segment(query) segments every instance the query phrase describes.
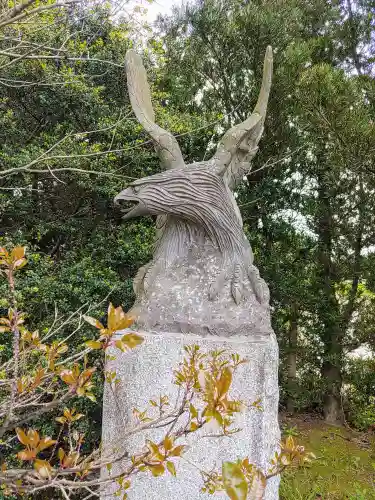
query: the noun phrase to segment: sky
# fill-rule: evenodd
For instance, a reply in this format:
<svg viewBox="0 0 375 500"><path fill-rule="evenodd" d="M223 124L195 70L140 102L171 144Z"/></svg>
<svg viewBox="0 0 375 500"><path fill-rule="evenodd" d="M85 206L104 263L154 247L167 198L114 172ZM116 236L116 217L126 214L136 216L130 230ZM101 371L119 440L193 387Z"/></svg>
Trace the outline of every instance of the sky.
<svg viewBox="0 0 375 500"><path fill-rule="evenodd" d="M153 0L150 2L146 0L136 0L136 4L141 6L147 8L147 12L146 19L151 23L156 20L158 14L168 14L171 10L173 5L181 5L181 0Z"/></svg>
<svg viewBox="0 0 375 500"><path fill-rule="evenodd" d="M150 4L148 4L147 9L148 7L148 12L147 17L150 22L154 21L159 13L162 14L166 14L170 12L173 5L179 4L178 0L155 0Z"/></svg>

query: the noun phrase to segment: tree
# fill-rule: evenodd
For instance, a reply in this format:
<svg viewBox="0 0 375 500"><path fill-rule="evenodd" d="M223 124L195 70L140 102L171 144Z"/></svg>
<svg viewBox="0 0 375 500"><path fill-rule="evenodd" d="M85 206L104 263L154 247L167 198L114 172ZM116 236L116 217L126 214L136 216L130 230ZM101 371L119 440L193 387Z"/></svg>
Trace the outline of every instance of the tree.
<svg viewBox="0 0 375 500"><path fill-rule="evenodd" d="M174 103L182 109L221 112L225 126L241 119L248 108L246 93L252 92L260 66L259 55L267 43L275 48L275 74L265 134L251 172L239 193L243 206L244 221L264 275L270 283L274 309L273 320L289 365L288 407L294 407L296 352L296 333L299 338L299 358L305 363L304 351L307 344L314 353L307 363L321 371L321 396L325 394L323 408L326 420L339 423L343 418L341 399L342 373L346 354L353 340L353 322L360 311L361 287L369 277L364 253L373 252L373 231L371 227L374 183L372 161L374 139L372 118L374 87L371 54L373 41L372 12L368 2L360 2L355 10L350 3L304 2L283 3L276 6L274 2L251 2L203 0L188 5L171 17L160 21L161 35L165 43L166 75L163 82L174 96ZM281 276L280 260L287 266ZM234 107L233 102L242 102L239 108Z"/></svg>
<svg viewBox="0 0 375 500"><path fill-rule="evenodd" d="M138 127L131 117L123 70L125 52L132 43L133 28L131 19L125 18L112 23L110 11L101 5L90 7L80 4L69 12L48 11L48 18L38 18L24 26L22 39L15 48L9 32L19 33L20 25L9 25L1 42L6 55L1 56L4 62L0 82L2 117L1 129L0 176L1 235L6 243L27 244L43 262L36 266L32 259L20 287L36 325L45 314L45 310L53 311L56 304L61 313L75 310L89 300L98 302L111 291L113 299L129 307L132 300L131 278L135 272L150 256L154 229L147 220L126 225L121 224L121 214L113 208L112 198L129 180L153 173L159 168L149 140L140 136ZM203 125L198 116L176 116L158 104L157 110L162 119L174 133L182 134L181 145L192 156L200 139L194 130ZM159 92L154 95L159 100L167 98ZM45 22L42 30L37 27L41 21ZM51 58L51 51L61 55Z"/></svg>

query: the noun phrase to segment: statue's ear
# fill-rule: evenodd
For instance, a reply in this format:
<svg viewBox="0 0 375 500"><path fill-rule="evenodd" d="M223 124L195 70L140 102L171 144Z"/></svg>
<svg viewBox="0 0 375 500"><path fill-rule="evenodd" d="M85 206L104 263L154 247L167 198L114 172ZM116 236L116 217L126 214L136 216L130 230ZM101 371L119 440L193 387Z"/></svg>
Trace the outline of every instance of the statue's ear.
<svg viewBox="0 0 375 500"><path fill-rule="evenodd" d="M250 161L255 155L258 149L258 144L262 135L271 85L273 63L272 48L269 46L266 51L264 63L262 84L257 103L252 114L243 122L233 127L227 131L220 141L213 159L217 165L217 173L224 176L228 185L232 188L250 169Z"/></svg>
<svg viewBox="0 0 375 500"><path fill-rule="evenodd" d="M163 129L156 124L154 111L152 106L150 88L147 79L147 75L140 56L133 50L128 50L126 54L125 63L127 78L127 83L131 105L137 119L151 137L163 167L167 169L178 167L183 167L184 163L181 151L175 137L169 132Z"/></svg>

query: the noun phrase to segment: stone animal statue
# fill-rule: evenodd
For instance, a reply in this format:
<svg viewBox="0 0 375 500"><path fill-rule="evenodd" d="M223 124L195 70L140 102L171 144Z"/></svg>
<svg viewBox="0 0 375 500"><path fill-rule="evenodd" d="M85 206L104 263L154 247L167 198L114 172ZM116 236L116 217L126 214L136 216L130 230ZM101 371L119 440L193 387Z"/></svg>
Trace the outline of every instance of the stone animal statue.
<svg viewBox="0 0 375 500"><path fill-rule="evenodd" d="M173 135L156 124L146 72L140 57L131 49L126 54L127 83L132 107L139 122L151 137L163 167L165 171L133 182L116 196L115 202L122 206L132 204L125 211L124 219L146 215L156 215L157 235L153 259L139 270L134 280L136 302L132 312L137 318L138 323L151 329L168 329L172 331L197 332L229 336L244 333L243 327L255 322L257 331L261 322L267 321L269 314L264 315L261 311L268 307L269 297L268 288L254 264L251 247L244 233L241 215L232 191L251 169L251 161L256 153L263 130L272 77L272 49L268 46L265 56L262 86L254 111L245 121L229 129L222 138L213 157L209 160L186 165L177 141Z"/></svg>

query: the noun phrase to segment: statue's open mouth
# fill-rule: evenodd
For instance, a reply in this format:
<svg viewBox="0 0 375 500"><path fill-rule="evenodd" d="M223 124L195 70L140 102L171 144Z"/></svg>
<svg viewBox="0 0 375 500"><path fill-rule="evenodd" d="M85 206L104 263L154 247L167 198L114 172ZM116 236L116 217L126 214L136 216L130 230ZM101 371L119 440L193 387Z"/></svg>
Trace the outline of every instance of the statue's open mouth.
<svg viewBox="0 0 375 500"><path fill-rule="evenodd" d="M138 201L134 200L121 200L121 199L117 202L119 206L121 211L126 214L127 213L128 213L132 210L138 205Z"/></svg>
<svg viewBox="0 0 375 500"><path fill-rule="evenodd" d="M139 200L131 199L123 199L119 198L121 199L115 199L115 203L118 204L118 205L120 209L123 214L123 219L127 219L138 215Z"/></svg>
<svg viewBox="0 0 375 500"><path fill-rule="evenodd" d="M124 214L122 219L128 219L134 217L143 215L147 215L147 211L145 206L141 199L134 194L133 189L129 187L117 195L114 200L115 205L118 205L120 209Z"/></svg>

